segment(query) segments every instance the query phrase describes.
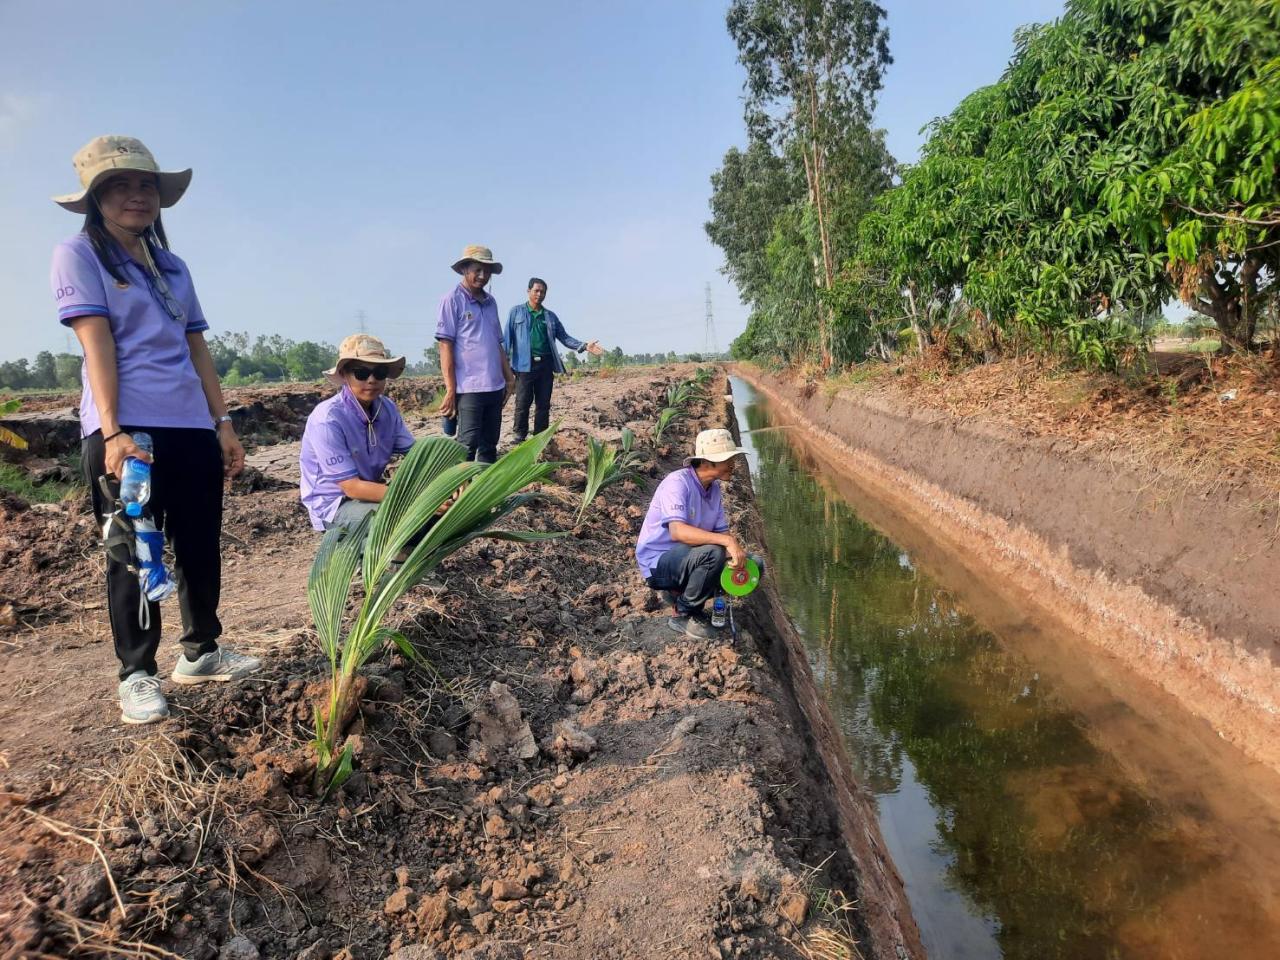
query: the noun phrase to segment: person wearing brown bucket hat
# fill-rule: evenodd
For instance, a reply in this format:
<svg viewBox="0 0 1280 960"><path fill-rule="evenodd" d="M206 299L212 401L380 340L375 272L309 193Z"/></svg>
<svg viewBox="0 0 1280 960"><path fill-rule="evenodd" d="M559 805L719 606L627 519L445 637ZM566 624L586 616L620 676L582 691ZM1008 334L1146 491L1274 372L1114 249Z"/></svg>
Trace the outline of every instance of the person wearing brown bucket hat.
<svg viewBox="0 0 1280 960"><path fill-rule="evenodd" d="M406 453L415 442L393 400L384 395L387 380L401 377L405 368L404 356L393 357L378 338L365 334L353 334L342 341L334 367L325 372L328 379L341 387L338 393L317 405L307 419L300 454L301 497L315 529L324 530L334 526L355 527L384 500L388 488L382 478L393 456Z"/></svg>
<svg viewBox="0 0 1280 960"><path fill-rule="evenodd" d="M186 264L171 252L159 211L178 202L190 182L191 171L164 173L142 141L125 136L102 136L87 143L72 159L81 190L53 198L62 208L85 215L82 231L55 247L50 275L60 321L75 333L83 349L81 402L82 464L99 525L117 508L119 478L128 457L152 463L149 511L173 547L182 621L182 650L171 678L179 684L232 680L255 670L260 662L219 643L220 551L223 479L241 471L245 454L232 425L203 333L208 328ZM106 573L108 606L116 653L121 663L118 694L125 723L151 723L169 715L157 675L156 655L161 635L160 605L141 597L139 581L124 559L109 554ZM153 450L148 454L133 438L145 432Z"/></svg>
<svg viewBox="0 0 1280 960"><path fill-rule="evenodd" d="M729 429L704 429L696 436L694 454L683 461L683 467L669 474L656 488L638 537L635 554L642 576L651 588L672 594L675 609L668 623L672 630L701 639L713 638L717 632L703 611L706 603L716 594L725 565L738 570L748 558L740 543L729 531L728 521L722 504L721 484L733 475L736 459L748 452L736 444Z"/></svg>
<svg viewBox="0 0 1280 960"><path fill-rule="evenodd" d="M451 266L462 278L460 283L441 299L435 336L438 344L446 394L441 406L442 416L457 418L457 439L468 449L468 459L490 464L496 460L502 409L516 382L505 350L496 301L485 289L492 275L502 272L502 265L487 247L471 244Z"/></svg>

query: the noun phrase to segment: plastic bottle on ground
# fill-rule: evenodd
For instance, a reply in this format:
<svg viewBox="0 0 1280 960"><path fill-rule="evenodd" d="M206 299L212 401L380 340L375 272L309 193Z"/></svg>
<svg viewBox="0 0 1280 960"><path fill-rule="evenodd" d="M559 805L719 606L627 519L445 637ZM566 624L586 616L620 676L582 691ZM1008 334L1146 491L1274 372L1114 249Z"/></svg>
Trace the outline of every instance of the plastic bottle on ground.
<svg viewBox="0 0 1280 960"><path fill-rule="evenodd" d="M133 519L141 516L143 508L149 500L151 488L151 464L134 457L127 457L124 462L120 484L120 499L124 506L125 513ZM149 454L153 453L152 439L149 434L142 432L132 433L132 439L137 447Z"/></svg>
<svg viewBox="0 0 1280 960"><path fill-rule="evenodd" d="M722 628L726 626L727 618L727 601L723 596L717 595L713 602L711 617L711 623L714 628Z"/></svg>

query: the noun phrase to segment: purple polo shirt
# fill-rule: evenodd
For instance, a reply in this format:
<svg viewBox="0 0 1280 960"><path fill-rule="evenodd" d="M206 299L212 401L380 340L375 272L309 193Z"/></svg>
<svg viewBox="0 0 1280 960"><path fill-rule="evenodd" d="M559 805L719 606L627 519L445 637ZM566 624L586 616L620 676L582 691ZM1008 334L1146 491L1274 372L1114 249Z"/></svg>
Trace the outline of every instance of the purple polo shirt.
<svg viewBox="0 0 1280 960"><path fill-rule="evenodd" d="M300 458L301 498L308 511L314 528L323 531L337 513L344 496L338 483L353 478L379 483L393 454L405 453L413 446L414 438L405 425L396 404L386 396L379 397L373 416L369 417L345 385L338 394L318 404L308 417L302 441Z"/></svg>
<svg viewBox="0 0 1280 960"><path fill-rule="evenodd" d="M155 251L155 261L183 319L175 321L154 288L146 269L113 243L114 262L127 283L119 284L100 262L86 234L80 233L60 243L52 253L51 280L61 323L69 326L74 319L86 316L106 316L115 343L118 384L117 413L121 425L213 429L212 417L200 380L191 359L187 335L209 329L184 261L167 251ZM85 367L82 363L82 393L79 411L82 437L101 429L100 419Z"/></svg>
<svg viewBox="0 0 1280 960"><path fill-rule="evenodd" d="M708 488L704 488L692 467L684 467L669 474L659 485L654 494L638 537L636 549L636 558L642 574L646 578L650 576L660 557L677 543L670 535L668 524L673 521L681 521L703 530L719 533L726 532L729 527L722 503L721 483L714 480Z"/></svg>
<svg viewBox="0 0 1280 960"><path fill-rule="evenodd" d="M503 389L505 385L502 362L503 350L503 335L494 298L486 294L483 300L477 300L460 284L441 299L435 336L437 340L446 340L454 343L456 393L490 392Z"/></svg>

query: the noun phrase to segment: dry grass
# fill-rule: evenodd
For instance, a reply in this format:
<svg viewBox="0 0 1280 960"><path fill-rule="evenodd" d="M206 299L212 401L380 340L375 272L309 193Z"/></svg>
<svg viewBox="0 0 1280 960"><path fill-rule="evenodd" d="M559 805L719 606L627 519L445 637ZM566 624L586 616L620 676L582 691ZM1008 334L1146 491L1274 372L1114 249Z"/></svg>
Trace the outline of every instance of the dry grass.
<svg viewBox="0 0 1280 960"><path fill-rule="evenodd" d="M834 853L820 863L802 870L801 881L810 903L809 928L795 940L783 938L807 960L864 960L858 948L855 924L856 901L847 899L842 891L828 887L821 882L826 865Z"/></svg>
<svg viewBox="0 0 1280 960"><path fill-rule="evenodd" d="M1260 490L1269 507L1280 497L1280 355L1272 352L1260 356L1224 358L1207 356L1156 354L1150 370L1126 375L1091 373L1045 357L1010 358L961 370L940 370L937 364L916 359L896 368L876 364L876 375L841 377L840 388L883 393L904 410L939 410L957 418L995 424L1027 436L1072 442L1079 450L1148 475L1152 483L1173 497L1192 491L1209 494L1246 482Z"/></svg>
<svg viewBox="0 0 1280 960"><path fill-rule="evenodd" d="M97 811L100 832L110 829L107 825L128 822L140 823L147 819L155 820L162 832L170 836L194 833L197 844L196 861L207 842L217 820L231 813L223 797L224 781L199 757L184 749L171 737L160 735L152 739L136 742L108 783L99 800Z"/></svg>

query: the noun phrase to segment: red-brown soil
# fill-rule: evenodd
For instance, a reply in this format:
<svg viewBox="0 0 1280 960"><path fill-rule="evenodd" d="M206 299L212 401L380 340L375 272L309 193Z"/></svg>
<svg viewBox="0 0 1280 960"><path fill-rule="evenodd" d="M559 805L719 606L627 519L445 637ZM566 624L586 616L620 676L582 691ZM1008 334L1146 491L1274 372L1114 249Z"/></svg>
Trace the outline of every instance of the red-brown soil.
<svg viewBox="0 0 1280 960"><path fill-rule="evenodd" d="M916 367L896 373L889 367L863 382L822 384L780 378L748 366L739 371L824 444L875 494L932 532L935 538L979 560L987 575L1010 585L1138 675L1157 684L1252 757L1280 770L1280 475L1276 410L1280 408L1280 383L1266 358L1208 366L1204 358L1172 358L1167 390L1158 377L1137 383L1045 369L1038 361L1006 361L947 378Z"/></svg>
<svg viewBox="0 0 1280 960"><path fill-rule="evenodd" d="M35 508L11 497L0 501L0 609L9 602L11 622L0 635L0 956L412 958L801 957L859 938L864 957L918 956L918 939L867 804L846 773L823 762L821 714L778 629L774 598L762 591L739 608L738 637L705 642L674 635L629 554L652 488L700 426L725 424L722 383L662 450L647 441L664 385L692 371L667 368L560 384L553 403L566 420L556 441L558 457L580 463L588 433L613 441L627 423L639 434L646 475L606 489L571 536L534 546L480 540L456 555L399 603L392 619L432 664L426 671L391 653L370 665L364 704L352 724L358 769L337 795L324 802L311 795L307 743L325 667L310 625L304 585L318 539L270 451L290 442L320 390L277 387L234 395L240 426L266 466L234 484L226 501L223 617L228 641L265 658L261 674L237 685L169 689L174 718L149 729L121 726L100 584L102 566L84 501ZM512 522L540 529L569 529L579 501L582 469L569 465ZM735 524L759 547L759 530L745 477L727 495ZM424 406L435 384L397 384L405 409ZM435 420L410 409L415 432L436 432ZM176 650L165 644L160 668L170 669Z"/></svg>

